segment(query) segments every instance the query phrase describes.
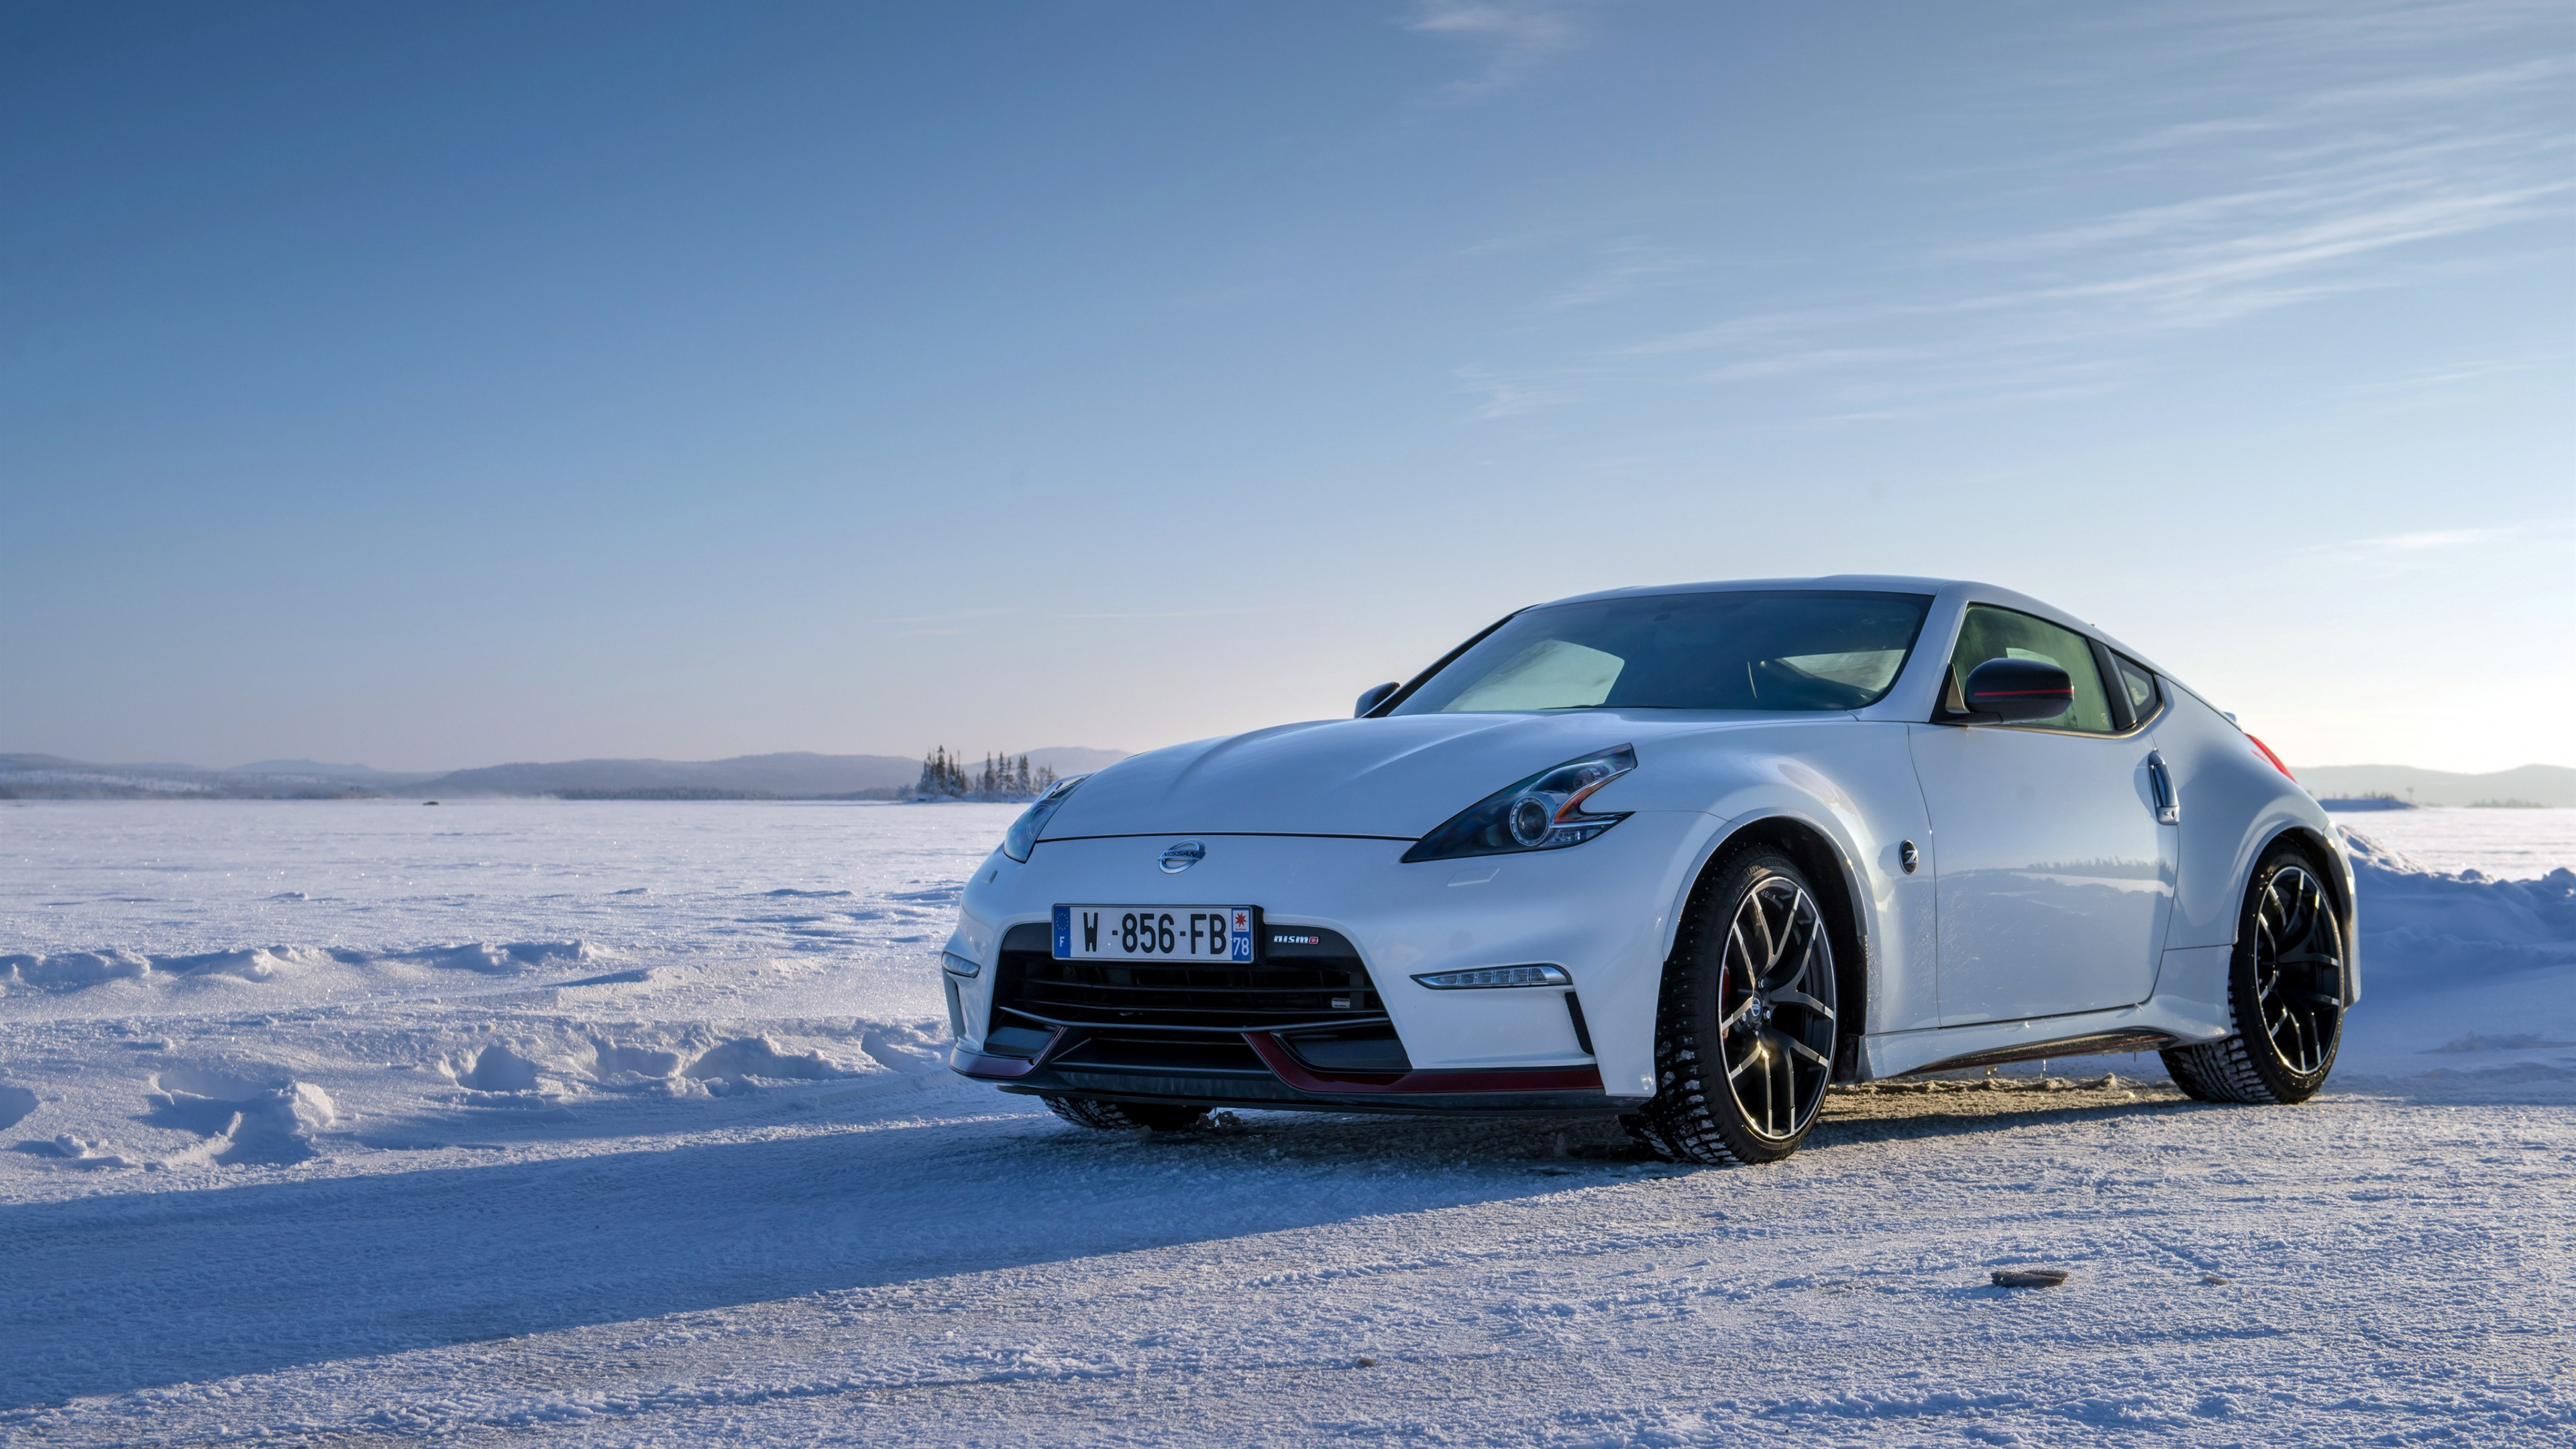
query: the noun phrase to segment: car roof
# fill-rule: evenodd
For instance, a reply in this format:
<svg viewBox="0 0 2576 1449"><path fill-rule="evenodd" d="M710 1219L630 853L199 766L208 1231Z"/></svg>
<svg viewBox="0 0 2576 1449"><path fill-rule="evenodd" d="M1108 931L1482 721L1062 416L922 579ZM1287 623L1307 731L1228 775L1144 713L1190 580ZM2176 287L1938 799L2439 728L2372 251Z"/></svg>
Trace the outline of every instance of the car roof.
<svg viewBox="0 0 2576 1449"><path fill-rule="evenodd" d="M1550 605L1615 598L1758 590L1818 590L1938 594L1942 589L1968 581L1909 576L1847 574L1817 577L1726 580L1624 587L1548 601Z"/></svg>

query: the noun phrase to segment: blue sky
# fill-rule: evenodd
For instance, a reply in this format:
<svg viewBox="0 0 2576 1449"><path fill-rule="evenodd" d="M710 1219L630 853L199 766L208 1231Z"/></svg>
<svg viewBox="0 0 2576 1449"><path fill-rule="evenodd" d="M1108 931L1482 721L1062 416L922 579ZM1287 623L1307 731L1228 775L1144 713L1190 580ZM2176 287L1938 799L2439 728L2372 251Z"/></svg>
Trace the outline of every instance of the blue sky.
<svg viewBox="0 0 2576 1449"><path fill-rule="evenodd" d="M293 755L426 769L532 758L1153 744L1327 714L1518 604L1624 583L1859 570L1984 577L2051 599L2135 644L2302 763L2576 764L2575 269L2569 265L2576 12L2559 3L1784 7L1426 1L1335 5L15 7L0 32L0 748L215 764Z"/></svg>

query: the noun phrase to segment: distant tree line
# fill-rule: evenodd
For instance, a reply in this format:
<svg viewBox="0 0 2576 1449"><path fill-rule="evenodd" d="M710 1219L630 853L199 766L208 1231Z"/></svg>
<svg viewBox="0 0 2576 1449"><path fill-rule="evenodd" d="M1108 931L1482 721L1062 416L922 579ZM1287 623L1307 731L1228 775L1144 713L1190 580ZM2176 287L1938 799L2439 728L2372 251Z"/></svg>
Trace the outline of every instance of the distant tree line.
<svg viewBox="0 0 2576 1449"><path fill-rule="evenodd" d="M979 770L969 768L963 756L953 756L941 745L925 758L921 774L911 798L918 800L1014 801L1032 799L1056 783L1055 770L1045 765L1033 765L1025 754L1016 758L987 754Z"/></svg>

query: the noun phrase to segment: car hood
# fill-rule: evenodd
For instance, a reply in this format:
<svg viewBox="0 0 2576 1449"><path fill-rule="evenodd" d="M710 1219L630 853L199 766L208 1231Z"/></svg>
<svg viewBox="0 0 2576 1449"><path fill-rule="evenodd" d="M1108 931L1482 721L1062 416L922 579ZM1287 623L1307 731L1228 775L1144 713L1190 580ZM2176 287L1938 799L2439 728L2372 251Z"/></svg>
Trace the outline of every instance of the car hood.
<svg viewBox="0 0 2576 1449"><path fill-rule="evenodd" d="M1743 716L1665 711L1572 711L1552 714L1459 713L1307 722L1185 744L1129 758L1086 778L1048 822L1041 839L1174 834L1300 834L1418 838L1474 803L1551 765L1625 743L1639 746L1641 768L1651 768L1651 741L1750 721Z"/></svg>

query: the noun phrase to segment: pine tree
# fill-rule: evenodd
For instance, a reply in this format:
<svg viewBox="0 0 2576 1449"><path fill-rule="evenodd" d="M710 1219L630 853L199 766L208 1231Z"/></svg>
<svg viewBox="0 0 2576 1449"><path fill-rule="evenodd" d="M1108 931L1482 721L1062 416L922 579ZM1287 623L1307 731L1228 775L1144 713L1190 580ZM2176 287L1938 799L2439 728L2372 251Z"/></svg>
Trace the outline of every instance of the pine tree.
<svg viewBox="0 0 2576 1449"><path fill-rule="evenodd" d="M943 744L925 758L923 769L915 793L922 798L956 798L967 793L969 782L957 759L949 754Z"/></svg>
<svg viewBox="0 0 2576 1449"><path fill-rule="evenodd" d="M979 770L969 771L963 755L951 752L942 744L926 755L914 794L915 799L960 799L1003 800L1032 798L1045 793L1059 778L1051 767L1034 763L1029 756L987 753Z"/></svg>

